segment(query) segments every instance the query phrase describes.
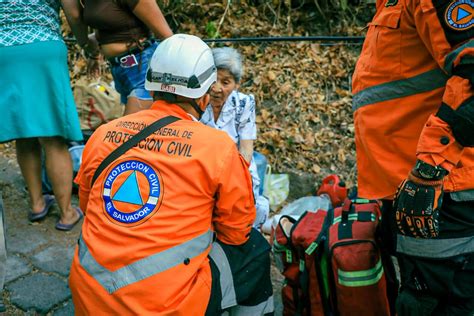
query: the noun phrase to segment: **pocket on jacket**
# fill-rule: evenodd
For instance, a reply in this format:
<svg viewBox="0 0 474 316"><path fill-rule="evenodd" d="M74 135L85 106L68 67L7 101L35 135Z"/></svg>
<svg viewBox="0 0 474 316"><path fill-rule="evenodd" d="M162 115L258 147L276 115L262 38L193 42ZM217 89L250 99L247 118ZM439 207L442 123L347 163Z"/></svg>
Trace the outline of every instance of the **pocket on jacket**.
<svg viewBox="0 0 474 316"><path fill-rule="evenodd" d="M363 67L367 70L386 76L398 76L401 72L401 47L402 33L400 28L400 24L402 9L400 5L392 7L384 7L379 14L370 22L364 49L366 58Z"/></svg>

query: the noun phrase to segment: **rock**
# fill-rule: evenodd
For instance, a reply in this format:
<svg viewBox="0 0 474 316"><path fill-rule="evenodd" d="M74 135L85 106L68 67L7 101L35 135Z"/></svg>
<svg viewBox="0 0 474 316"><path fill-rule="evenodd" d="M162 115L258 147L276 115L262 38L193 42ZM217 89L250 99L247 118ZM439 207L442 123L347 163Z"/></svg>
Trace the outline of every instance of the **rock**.
<svg viewBox="0 0 474 316"><path fill-rule="evenodd" d="M41 274L37 273L15 281L7 285L7 289L10 293L10 301L24 311L33 309L39 313L46 313L54 306L70 298L71 294L66 282L55 276Z"/></svg>
<svg viewBox="0 0 474 316"><path fill-rule="evenodd" d="M6 275L5 282L8 283L16 279L21 276L25 275L31 272L31 269L28 264L28 261L18 256L13 255L9 255L7 259L7 271Z"/></svg>
<svg viewBox="0 0 474 316"><path fill-rule="evenodd" d="M48 242L47 238L44 234L40 234L35 228L27 227L21 227L21 230L15 230L9 226L7 221L7 234L6 239L7 249L8 253L17 252L15 253L27 254L35 250Z"/></svg>
<svg viewBox="0 0 474 316"><path fill-rule="evenodd" d="M60 274L66 277L68 276L72 260L74 253L74 248L70 246L64 245L53 245L49 247L36 254L32 257L32 261L34 265L44 271L55 272Z"/></svg>
<svg viewBox="0 0 474 316"><path fill-rule="evenodd" d="M54 310L53 316L74 316L74 306L72 300L70 300L65 303L58 309L55 312Z"/></svg>

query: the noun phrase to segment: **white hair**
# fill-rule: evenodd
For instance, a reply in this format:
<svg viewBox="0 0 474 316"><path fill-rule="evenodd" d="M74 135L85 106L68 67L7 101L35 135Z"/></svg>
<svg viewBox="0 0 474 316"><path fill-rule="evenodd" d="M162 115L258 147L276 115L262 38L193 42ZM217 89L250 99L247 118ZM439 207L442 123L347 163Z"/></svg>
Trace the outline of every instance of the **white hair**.
<svg viewBox="0 0 474 316"><path fill-rule="evenodd" d="M243 74L242 58L240 54L236 49L229 47L223 47L221 48L213 48L212 51L214 59L215 64L218 69L224 69L229 71L232 75L237 83L239 83L241 78Z"/></svg>

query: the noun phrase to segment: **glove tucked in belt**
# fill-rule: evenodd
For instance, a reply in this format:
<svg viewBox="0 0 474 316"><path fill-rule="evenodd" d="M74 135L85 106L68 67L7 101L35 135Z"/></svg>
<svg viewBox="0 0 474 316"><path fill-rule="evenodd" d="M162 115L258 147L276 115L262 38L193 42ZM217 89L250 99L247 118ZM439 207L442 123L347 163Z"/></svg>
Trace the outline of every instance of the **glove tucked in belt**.
<svg viewBox="0 0 474 316"><path fill-rule="evenodd" d="M440 167L431 166L419 160L416 166L410 173L407 179L402 182L397 191L394 201L393 208L396 214L396 222L399 233L408 236L418 238L433 238L438 236L439 232L439 222L438 224L439 211L441 207L443 194L443 178L448 172ZM434 169L431 172L430 167Z"/></svg>

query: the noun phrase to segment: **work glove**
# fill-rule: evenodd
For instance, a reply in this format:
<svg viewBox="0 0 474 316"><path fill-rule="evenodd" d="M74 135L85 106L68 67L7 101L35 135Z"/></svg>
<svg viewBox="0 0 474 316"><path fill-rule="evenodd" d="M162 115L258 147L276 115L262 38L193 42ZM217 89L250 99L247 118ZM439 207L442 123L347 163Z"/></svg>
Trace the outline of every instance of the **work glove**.
<svg viewBox="0 0 474 316"><path fill-rule="evenodd" d="M423 178L412 171L409 175L407 179L402 182L398 188L394 201L393 208L396 214L396 222L399 234L417 238L433 238L438 236L439 232L439 225L438 221L439 215L439 211L441 207L443 194L443 179L432 180Z"/></svg>

